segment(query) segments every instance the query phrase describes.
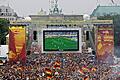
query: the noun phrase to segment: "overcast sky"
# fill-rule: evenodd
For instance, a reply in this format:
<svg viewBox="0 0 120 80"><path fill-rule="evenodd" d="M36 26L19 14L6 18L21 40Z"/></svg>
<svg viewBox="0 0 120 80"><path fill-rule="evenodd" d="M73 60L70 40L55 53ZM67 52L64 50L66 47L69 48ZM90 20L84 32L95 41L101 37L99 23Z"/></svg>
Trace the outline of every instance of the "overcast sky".
<svg viewBox="0 0 120 80"><path fill-rule="evenodd" d="M91 14L93 10L97 7L98 4L105 5L112 5L111 1L109 0L98 0L98 3L97 0L59 0L58 3L59 3L59 7L63 9L63 13L66 14ZM19 16L27 16L33 14L37 14L38 10L39 12L42 7L44 11L45 10L48 14L49 12L49 0L0 0L0 5L7 5L9 2L10 7L16 11ZM120 1L118 0L114 0L116 4L117 2L119 5Z"/></svg>

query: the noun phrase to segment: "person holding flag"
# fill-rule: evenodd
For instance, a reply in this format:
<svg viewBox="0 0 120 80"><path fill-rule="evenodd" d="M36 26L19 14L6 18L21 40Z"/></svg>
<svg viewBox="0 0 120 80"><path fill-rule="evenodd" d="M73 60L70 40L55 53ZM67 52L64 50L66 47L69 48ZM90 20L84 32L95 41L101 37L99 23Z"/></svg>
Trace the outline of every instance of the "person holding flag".
<svg viewBox="0 0 120 80"><path fill-rule="evenodd" d="M60 61L56 61L54 64L54 68L56 69L60 69L60 65L61 65Z"/></svg>
<svg viewBox="0 0 120 80"><path fill-rule="evenodd" d="M82 70L86 72L90 72L90 71L85 65L84 67L83 65Z"/></svg>
<svg viewBox="0 0 120 80"><path fill-rule="evenodd" d="M48 69L50 68L45 68L45 74L47 79L51 79L52 77L52 70Z"/></svg>

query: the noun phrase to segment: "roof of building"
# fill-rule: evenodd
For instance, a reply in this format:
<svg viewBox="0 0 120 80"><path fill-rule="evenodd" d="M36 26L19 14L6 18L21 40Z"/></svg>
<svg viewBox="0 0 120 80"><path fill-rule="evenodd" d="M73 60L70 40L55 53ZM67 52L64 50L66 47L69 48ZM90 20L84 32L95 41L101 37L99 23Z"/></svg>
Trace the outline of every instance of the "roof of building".
<svg viewBox="0 0 120 80"><path fill-rule="evenodd" d="M7 9L9 13L14 13L14 11L10 6L6 6L2 5L1 7L0 5L1 12L6 12L6 8Z"/></svg>
<svg viewBox="0 0 120 80"><path fill-rule="evenodd" d="M120 6L102 6L98 5L96 9L95 8L91 15L93 17L103 16L106 15L110 14L111 15L116 15L120 14Z"/></svg>

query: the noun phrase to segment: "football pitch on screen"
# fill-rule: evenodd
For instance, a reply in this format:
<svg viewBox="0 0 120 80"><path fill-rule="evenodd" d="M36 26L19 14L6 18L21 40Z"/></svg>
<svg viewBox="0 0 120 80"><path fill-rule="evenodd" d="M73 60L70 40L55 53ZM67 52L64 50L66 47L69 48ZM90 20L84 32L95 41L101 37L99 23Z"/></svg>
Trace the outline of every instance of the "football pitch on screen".
<svg viewBox="0 0 120 80"><path fill-rule="evenodd" d="M78 45L77 40L73 40L72 38L63 37L61 36L59 37L49 37L45 38L45 49L54 50L67 50L74 49L78 49Z"/></svg>

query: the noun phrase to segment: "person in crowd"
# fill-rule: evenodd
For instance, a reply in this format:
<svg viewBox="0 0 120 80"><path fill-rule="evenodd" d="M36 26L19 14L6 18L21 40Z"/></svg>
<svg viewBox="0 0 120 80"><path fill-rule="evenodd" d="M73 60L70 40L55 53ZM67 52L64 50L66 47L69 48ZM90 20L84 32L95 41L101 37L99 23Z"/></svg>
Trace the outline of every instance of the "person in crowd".
<svg viewBox="0 0 120 80"><path fill-rule="evenodd" d="M32 57L28 59L27 58L26 65L22 65L22 64L18 62L14 64L9 64L9 62L5 62L7 63L3 66L0 66L0 78L3 80L50 80L48 79L55 80L118 80L118 78L116 78L116 79L111 76L111 73L112 69L107 64L91 63L88 58L89 58L87 54L83 53L67 53L63 54L47 53L48 54L42 53L40 53L35 57L30 56Z"/></svg>

